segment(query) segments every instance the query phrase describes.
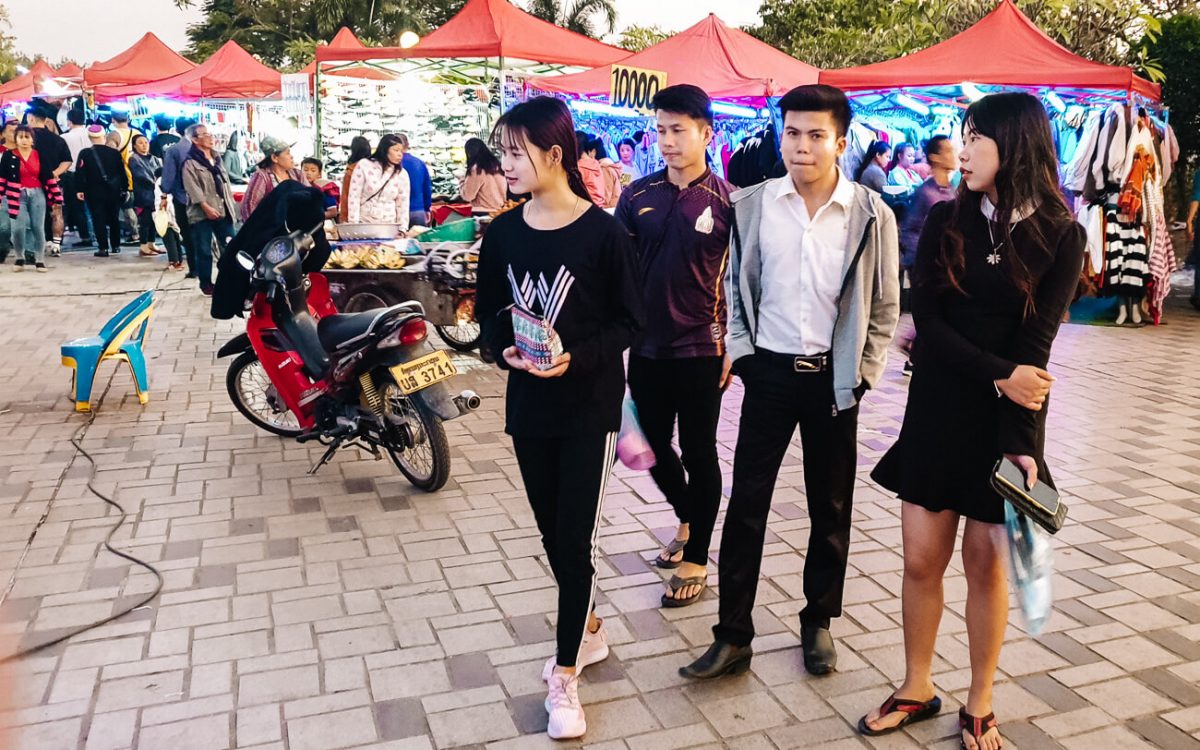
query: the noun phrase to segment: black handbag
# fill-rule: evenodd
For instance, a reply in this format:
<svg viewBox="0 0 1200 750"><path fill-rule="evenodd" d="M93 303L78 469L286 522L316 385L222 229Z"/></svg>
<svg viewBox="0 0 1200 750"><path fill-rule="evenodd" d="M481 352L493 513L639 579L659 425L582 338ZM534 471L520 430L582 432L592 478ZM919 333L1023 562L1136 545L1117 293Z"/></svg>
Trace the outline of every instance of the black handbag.
<svg viewBox="0 0 1200 750"><path fill-rule="evenodd" d="M991 478L991 486L1019 512L1035 522L1051 534L1057 533L1062 527L1067 514L1067 505L1061 501L1058 491L1038 479L1033 488L1028 488L1024 471L1009 459L1003 458L997 463Z"/></svg>
<svg viewBox="0 0 1200 750"><path fill-rule="evenodd" d="M87 149L91 154L102 181L105 185L117 195L118 199L118 204L121 209L133 208L133 197L132 193L128 188L128 184L120 176L110 177L104 167L98 153L91 149Z"/></svg>

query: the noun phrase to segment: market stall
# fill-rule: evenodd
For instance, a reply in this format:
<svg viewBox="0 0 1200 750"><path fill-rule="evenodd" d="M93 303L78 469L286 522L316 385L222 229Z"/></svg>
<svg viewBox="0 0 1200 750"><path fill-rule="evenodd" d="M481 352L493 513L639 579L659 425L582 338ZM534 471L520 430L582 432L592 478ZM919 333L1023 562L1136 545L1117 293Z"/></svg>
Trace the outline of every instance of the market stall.
<svg viewBox="0 0 1200 750"><path fill-rule="evenodd" d="M429 165L435 192L454 194L465 159L462 148L468 137L485 136L498 113L518 100L524 79L533 75L554 75L612 62L628 53L542 21L504 0L469 0L456 16L411 47L360 48L323 46L317 48L315 78L317 121L317 148L335 177L344 170L350 141L355 135L364 135L375 144L383 133L407 133L414 153ZM337 75L341 70L358 64L395 76L392 80L374 80Z"/></svg>
<svg viewBox="0 0 1200 750"><path fill-rule="evenodd" d="M33 63L29 70L0 86L0 108L6 109L6 117L18 116L24 105L35 97L41 97L59 100L79 95L81 90L77 82L72 81L70 76L65 76L44 60L40 59Z"/></svg>
<svg viewBox="0 0 1200 750"><path fill-rule="evenodd" d="M1162 187L1169 178L1179 149L1160 101L1160 86L1137 76L1131 68L1099 64L1076 55L1046 35L1009 0L1002 0L994 11L969 29L937 45L897 59L866 66L821 72L820 81L848 91L856 113L842 167L852 175L872 140L918 144L934 134L960 135L962 113L970 102L994 91L1024 90L1041 97L1049 115L1059 155L1062 184L1074 197L1079 220L1089 231L1089 262L1085 272L1097 293L1118 299L1117 322L1139 321L1142 304L1157 323L1175 265L1163 212ZM1133 192L1145 200L1127 200Z"/></svg>
<svg viewBox="0 0 1200 750"><path fill-rule="evenodd" d="M190 71L197 66L169 47L153 33L147 32L130 47L109 59L97 62L85 69L82 74L83 86L93 102L98 98L103 101L109 100L106 93L117 87L133 87L149 82L155 82ZM152 115L166 115L175 117L191 110L180 101L167 98L145 98L138 108Z"/></svg>
<svg viewBox="0 0 1200 750"><path fill-rule="evenodd" d="M691 84L700 87L715 100L716 131L710 154L713 167L723 176L732 153L747 138L763 132L770 123L769 100L798 85L817 83L819 70L784 53L738 29L726 26L716 15L711 14L697 24L642 51L588 71L549 78L530 79L527 84L527 94L546 92L567 96L582 128L601 137L613 158L617 156L617 143L643 132L642 147L651 153L647 166L653 169L662 168L654 143L652 122L646 114L626 107L614 107L610 97L614 67L660 73L659 85Z"/></svg>
<svg viewBox="0 0 1200 750"><path fill-rule="evenodd" d="M215 137L215 147L219 153L224 151L232 137L251 150L250 163L256 160L253 152L261 136L270 135L289 142L298 139L298 129L294 118L289 118L284 110L281 97L281 77L279 73L260 62L231 39L202 63L175 75L158 80L133 84L107 86L97 91L96 98L101 102L127 101L131 114L136 117L149 115L155 102L166 100L193 105L199 120L207 125Z"/></svg>

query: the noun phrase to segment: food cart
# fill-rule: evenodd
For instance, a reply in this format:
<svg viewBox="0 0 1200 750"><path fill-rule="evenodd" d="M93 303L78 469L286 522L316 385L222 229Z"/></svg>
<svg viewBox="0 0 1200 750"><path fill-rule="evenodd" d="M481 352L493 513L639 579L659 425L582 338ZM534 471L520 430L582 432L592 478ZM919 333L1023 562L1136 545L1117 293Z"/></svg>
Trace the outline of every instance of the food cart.
<svg viewBox="0 0 1200 750"><path fill-rule="evenodd" d="M339 239L331 241L334 250L322 272L329 280L331 292L338 309L345 312L358 312L414 300L422 303L427 321L435 326L438 334L450 347L460 351L470 351L479 345L480 329L474 315L474 310L478 244L474 237L475 221L466 220L449 226L462 225L462 229L453 230L428 240L406 239L364 239L347 237L346 227L366 225L340 225Z"/></svg>

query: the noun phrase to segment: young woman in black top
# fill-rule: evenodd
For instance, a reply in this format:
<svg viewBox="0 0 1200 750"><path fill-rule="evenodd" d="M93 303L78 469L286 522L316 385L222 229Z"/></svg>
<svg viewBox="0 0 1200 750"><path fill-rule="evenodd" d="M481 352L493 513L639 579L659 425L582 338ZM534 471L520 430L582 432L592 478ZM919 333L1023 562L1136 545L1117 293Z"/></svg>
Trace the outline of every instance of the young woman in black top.
<svg viewBox="0 0 1200 750"><path fill-rule="evenodd" d="M1058 190L1057 161L1048 120L1039 99L1021 92L987 96L969 107L964 121L963 182L957 198L933 207L920 237L914 270L913 315L918 336L912 358L915 366L901 435L871 476L901 498L904 557L903 598L906 680L880 708L864 717L859 730L876 735L937 714L940 706L930 674L943 606L943 577L954 548L960 517L966 517L962 556L967 582L966 618L972 676L966 704L960 712L961 744L967 750L997 750L1003 745L992 709L992 689L1007 621L1008 599L1003 534L1004 502L988 483L996 462L1005 455L1022 467L1031 486L1036 479L1051 482L1044 458L1047 397L1055 379L1046 371L1052 344L1081 274L1086 233L1073 219Z"/></svg>
<svg viewBox="0 0 1200 750"><path fill-rule="evenodd" d="M557 653L544 667L543 677L548 683L548 736L557 739L583 736L587 724L577 695L578 670L608 656L606 636L593 612L596 543L606 482L613 462L625 382L622 354L631 344L640 324L640 295L632 265L633 252L627 234L613 218L592 204L578 170L576 141L570 112L562 101L541 96L516 106L500 118L495 130L505 177L512 192L530 194L530 201L497 217L488 229L480 251L476 307L485 340L500 367L509 371L506 402L506 432L511 436L525 487L558 586ZM549 362L549 369L539 369L514 346L513 307L546 320L561 339L562 353Z"/></svg>

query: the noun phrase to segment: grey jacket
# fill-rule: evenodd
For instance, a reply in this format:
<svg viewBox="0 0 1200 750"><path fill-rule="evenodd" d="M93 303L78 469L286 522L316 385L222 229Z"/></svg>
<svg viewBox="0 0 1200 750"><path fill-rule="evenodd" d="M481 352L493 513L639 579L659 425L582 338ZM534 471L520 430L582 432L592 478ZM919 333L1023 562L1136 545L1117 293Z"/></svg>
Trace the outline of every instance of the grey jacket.
<svg viewBox="0 0 1200 750"><path fill-rule="evenodd" d="M834 389L837 409L846 410L857 405L859 385L869 388L878 383L886 364L886 354L899 318L899 253L896 221L893 213L879 195L855 183L855 200L850 211L842 290L838 302L832 345ZM754 353L761 288L762 265L759 233L763 196L768 181L733 193L735 212L726 285L729 313L726 349L732 361Z"/></svg>
<svg viewBox="0 0 1200 750"><path fill-rule="evenodd" d="M234 209L231 185L218 156L215 163L220 169L223 180L222 190L218 193L215 179L211 171L190 157L184 162L182 170L182 183L188 198L187 214L189 222L203 221L208 218L201 207L201 203L206 203L211 207L219 211L224 211L224 216L236 222L237 213Z"/></svg>

